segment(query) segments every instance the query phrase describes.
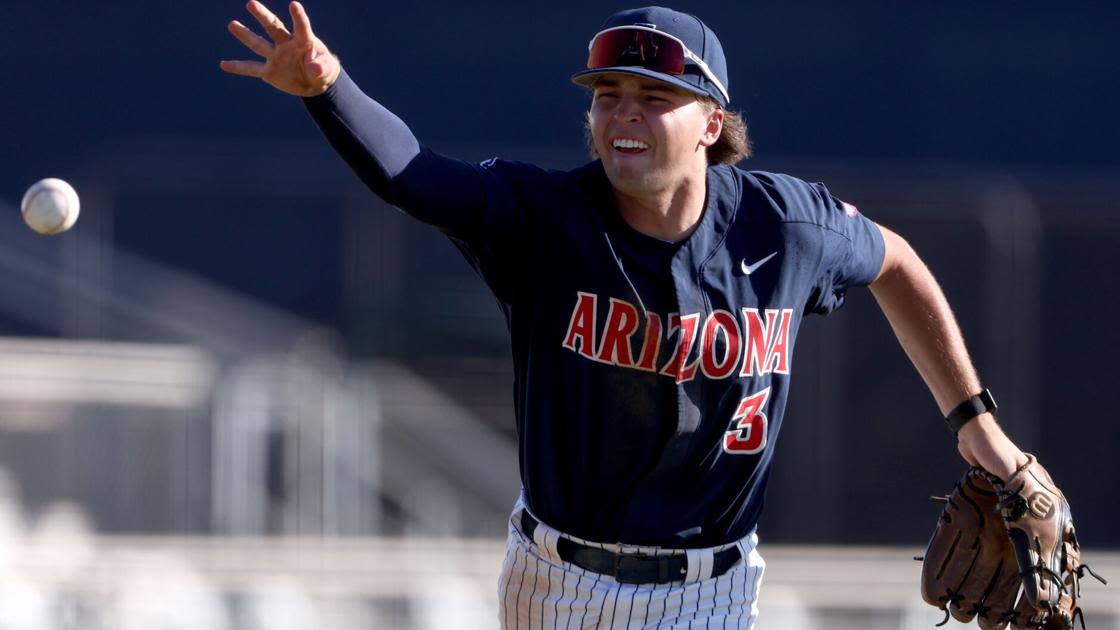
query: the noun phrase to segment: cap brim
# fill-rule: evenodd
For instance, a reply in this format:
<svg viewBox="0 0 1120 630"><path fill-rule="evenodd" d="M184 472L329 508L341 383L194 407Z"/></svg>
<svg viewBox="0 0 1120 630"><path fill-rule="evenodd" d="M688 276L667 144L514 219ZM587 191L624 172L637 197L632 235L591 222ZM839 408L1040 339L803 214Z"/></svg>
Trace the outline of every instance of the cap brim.
<svg viewBox="0 0 1120 630"><path fill-rule="evenodd" d="M572 75L571 79L574 83L591 88L599 77L606 74L627 74L651 78L686 90L701 96L712 96L706 90L683 80L675 76L653 71L639 66L615 66L585 70ZM717 101L722 101L722 98L717 98Z"/></svg>

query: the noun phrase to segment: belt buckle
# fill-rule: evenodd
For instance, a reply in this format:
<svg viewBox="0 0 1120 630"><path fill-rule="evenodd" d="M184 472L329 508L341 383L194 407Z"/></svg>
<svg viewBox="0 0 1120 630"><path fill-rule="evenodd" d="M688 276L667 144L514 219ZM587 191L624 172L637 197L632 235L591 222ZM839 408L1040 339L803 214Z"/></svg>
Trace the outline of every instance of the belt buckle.
<svg viewBox="0 0 1120 630"><path fill-rule="evenodd" d="M614 554L613 573L613 577L618 581L624 583L631 583L631 580L624 580L621 575L623 562L628 560L632 562L637 562L644 558L651 557L647 554L642 552L638 546L629 546L619 544L617 553Z"/></svg>

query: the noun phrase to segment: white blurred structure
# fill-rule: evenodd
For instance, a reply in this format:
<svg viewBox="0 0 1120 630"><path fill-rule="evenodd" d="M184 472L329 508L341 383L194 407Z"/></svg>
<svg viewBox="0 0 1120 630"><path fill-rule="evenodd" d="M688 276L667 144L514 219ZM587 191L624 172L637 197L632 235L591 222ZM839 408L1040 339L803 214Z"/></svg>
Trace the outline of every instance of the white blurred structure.
<svg viewBox="0 0 1120 630"><path fill-rule="evenodd" d="M493 628L497 622L497 581L504 545L502 540L441 537L232 536L110 536L94 534L87 519L74 504L56 503L31 520L19 511L19 489L0 468L0 630L112 629L117 630L273 630L390 628L408 630ZM857 547L794 547L764 544L760 547L767 561L758 630L925 630L941 620L942 614L922 603L918 594L919 564L911 559L920 549ZM1093 630L1120 630L1120 598L1091 579L1083 582L1083 605ZM1120 575L1120 554L1086 550L1097 572L1110 576ZM965 627L953 621L948 627Z"/></svg>
<svg viewBox="0 0 1120 630"><path fill-rule="evenodd" d="M504 544L497 539L330 537L147 537L94 535L70 506L59 506L30 526L8 524L0 539L0 628L26 629L271 630L392 628L421 630L491 628L497 625L497 579ZM919 564L910 559L919 549L761 546L767 562L758 630L924 630L941 620L942 614L922 603L918 594ZM1083 582L1085 611L1093 630L1120 630L1120 599L1093 580ZM1120 576L1120 554L1086 550L1098 573ZM11 495L0 501L3 513L14 511Z"/></svg>

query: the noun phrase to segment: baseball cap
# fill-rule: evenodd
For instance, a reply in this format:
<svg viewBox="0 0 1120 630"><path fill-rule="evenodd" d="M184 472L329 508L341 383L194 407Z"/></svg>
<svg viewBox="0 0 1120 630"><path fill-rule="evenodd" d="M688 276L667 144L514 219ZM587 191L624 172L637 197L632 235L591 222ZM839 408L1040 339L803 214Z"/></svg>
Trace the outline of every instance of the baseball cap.
<svg viewBox="0 0 1120 630"><path fill-rule="evenodd" d="M611 16L589 43L588 69L575 73L571 80L579 85L592 86L597 78L608 73L621 73L649 77L714 99L725 108L729 101L726 61L721 45L714 32L695 16L667 8L654 6L622 11Z"/></svg>

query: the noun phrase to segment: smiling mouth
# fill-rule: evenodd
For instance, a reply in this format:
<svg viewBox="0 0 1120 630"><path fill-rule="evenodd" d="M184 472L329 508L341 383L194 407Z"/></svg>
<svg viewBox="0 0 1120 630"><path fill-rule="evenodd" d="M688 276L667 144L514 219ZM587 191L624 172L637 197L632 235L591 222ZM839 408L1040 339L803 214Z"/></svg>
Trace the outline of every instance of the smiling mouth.
<svg viewBox="0 0 1120 630"><path fill-rule="evenodd" d="M643 152L649 148L648 144L639 140L628 138L617 138L612 141L612 147L615 151L626 154L635 154Z"/></svg>

